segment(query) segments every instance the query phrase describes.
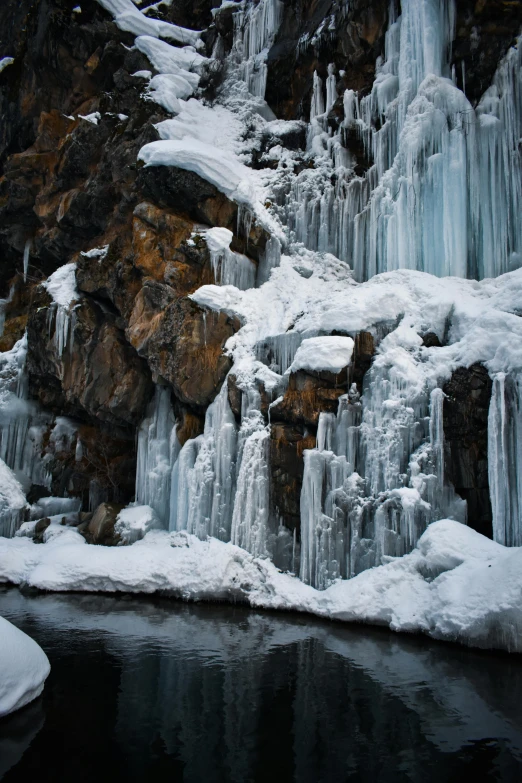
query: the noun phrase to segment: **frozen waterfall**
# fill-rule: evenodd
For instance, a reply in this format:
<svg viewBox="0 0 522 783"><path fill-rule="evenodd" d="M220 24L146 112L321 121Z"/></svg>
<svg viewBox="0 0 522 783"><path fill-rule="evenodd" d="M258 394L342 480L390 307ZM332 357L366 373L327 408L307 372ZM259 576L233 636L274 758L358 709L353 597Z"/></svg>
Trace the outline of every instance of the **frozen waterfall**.
<svg viewBox="0 0 522 783"><path fill-rule="evenodd" d="M344 121L336 135L328 128L328 111L332 98L331 87L315 75L310 118L309 151L315 162L314 169L303 171L293 182L284 207L288 224L297 239L308 247L329 252L350 263L358 280L366 280L380 272L402 268L416 269L440 276L489 277L517 268L522 262L522 227L518 215L521 193L522 165L519 141L522 134L522 49L510 48L476 111L450 78L449 56L455 17L453 0L405 0L398 20L391 12L383 62L378 65L372 93L361 100L351 89L343 97ZM363 177L354 175L353 163L342 142L352 134L362 139L370 165Z"/></svg>

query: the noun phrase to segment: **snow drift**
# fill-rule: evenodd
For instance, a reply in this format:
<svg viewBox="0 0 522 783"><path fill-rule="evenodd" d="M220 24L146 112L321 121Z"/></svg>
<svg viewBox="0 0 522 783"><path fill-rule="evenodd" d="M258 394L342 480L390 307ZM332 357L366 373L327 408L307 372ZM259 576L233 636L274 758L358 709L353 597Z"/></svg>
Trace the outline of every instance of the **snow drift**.
<svg viewBox="0 0 522 783"><path fill-rule="evenodd" d="M363 622L386 626L395 631L422 632L434 638L480 647L522 652L522 548L507 548L452 520L441 520L429 526L411 553L364 572L349 580L338 580L326 590L318 591L290 574L281 573L269 559L255 557L237 546L211 538L203 541L189 534L153 530L133 545L113 548L87 545L82 537L71 528L66 527L44 545L37 545L27 538L0 539L0 581L28 585L41 590L147 593L161 593L188 600L218 600L241 601L255 608L300 611L335 620Z"/></svg>
<svg viewBox="0 0 522 783"><path fill-rule="evenodd" d="M42 692L45 681L50 671L50 665L46 655L36 642L5 619L0 616L0 718L24 706L39 696Z"/></svg>

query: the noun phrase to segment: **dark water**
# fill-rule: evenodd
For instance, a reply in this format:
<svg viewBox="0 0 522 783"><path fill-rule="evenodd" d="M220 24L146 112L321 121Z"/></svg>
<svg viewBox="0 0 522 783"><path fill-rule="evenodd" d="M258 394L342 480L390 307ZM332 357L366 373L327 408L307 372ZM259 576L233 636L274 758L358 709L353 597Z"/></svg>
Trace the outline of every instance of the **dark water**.
<svg viewBox="0 0 522 783"><path fill-rule="evenodd" d="M37 640L50 657L52 670L42 697L22 711L0 721L0 777L5 783L51 781L133 781L205 783L261 781L265 782L420 781L522 781L522 658L476 652L371 629L329 624L294 615L256 613L239 607L186 605L170 601L83 595L23 595L13 588L0 590L0 613Z"/></svg>

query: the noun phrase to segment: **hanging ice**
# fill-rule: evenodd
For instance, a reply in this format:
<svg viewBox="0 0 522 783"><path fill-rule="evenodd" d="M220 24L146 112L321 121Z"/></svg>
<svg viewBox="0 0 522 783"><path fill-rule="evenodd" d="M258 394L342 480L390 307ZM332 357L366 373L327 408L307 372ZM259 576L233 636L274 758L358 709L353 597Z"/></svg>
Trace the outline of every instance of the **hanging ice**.
<svg viewBox="0 0 522 783"><path fill-rule="evenodd" d="M267 73L266 58L269 49L273 42L282 18L283 4L280 0L260 0L259 4L248 3L234 15L234 47L241 59L239 73L241 78L247 85L252 95L264 98L266 86Z"/></svg>
<svg viewBox="0 0 522 783"><path fill-rule="evenodd" d="M493 536L495 541L506 546L522 546L522 456L521 452L522 436L522 381L519 374L508 376L500 372L494 379L492 396L490 406L488 428L488 455L489 481L493 520Z"/></svg>
<svg viewBox="0 0 522 783"><path fill-rule="evenodd" d="M154 398L138 431L138 445L136 479L136 503L153 508L164 525L168 527L170 515L171 472L180 448L176 435L174 415L172 409L170 388L162 386L156 386Z"/></svg>

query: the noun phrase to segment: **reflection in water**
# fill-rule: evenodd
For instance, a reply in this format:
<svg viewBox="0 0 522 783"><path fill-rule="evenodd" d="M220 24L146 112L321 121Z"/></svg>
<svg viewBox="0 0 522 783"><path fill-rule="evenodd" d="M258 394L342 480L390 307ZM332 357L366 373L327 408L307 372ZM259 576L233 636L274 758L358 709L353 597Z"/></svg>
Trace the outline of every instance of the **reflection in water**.
<svg viewBox="0 0 522 783"><path fill-rule="evenodd" d="M486 654L365 628L330 624L300 616L257 613L238 607L185 605L169 601L86 595L25 595L11 589L0 591L0 612L36 639L48 653L53 668L42 698L31 708L0 722L0 749L16 747L0 768L3 781L67 781L142 780L199 783L278 781L442 781L458 780L462 774L473 774L477 780L518 780L522 778L522 662L521 658Z"/></svg>

